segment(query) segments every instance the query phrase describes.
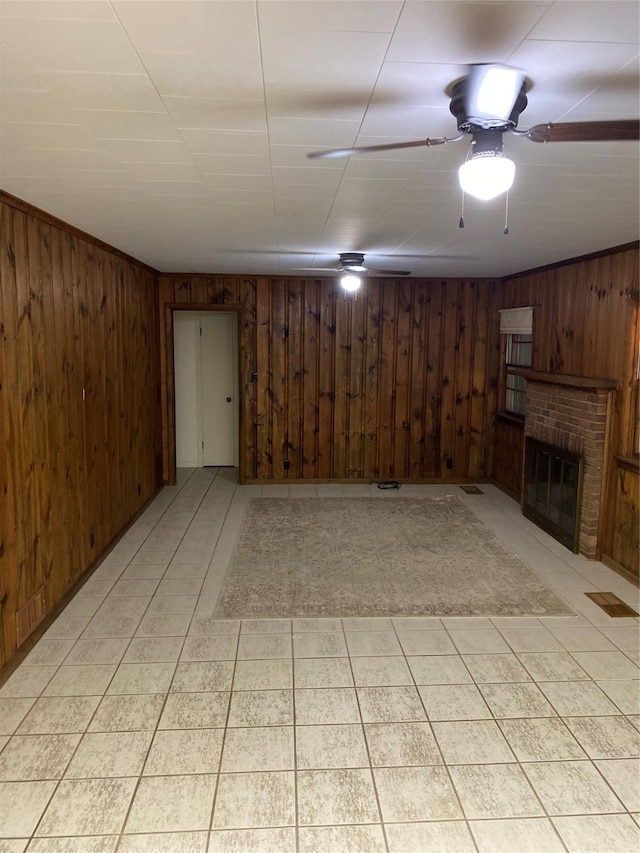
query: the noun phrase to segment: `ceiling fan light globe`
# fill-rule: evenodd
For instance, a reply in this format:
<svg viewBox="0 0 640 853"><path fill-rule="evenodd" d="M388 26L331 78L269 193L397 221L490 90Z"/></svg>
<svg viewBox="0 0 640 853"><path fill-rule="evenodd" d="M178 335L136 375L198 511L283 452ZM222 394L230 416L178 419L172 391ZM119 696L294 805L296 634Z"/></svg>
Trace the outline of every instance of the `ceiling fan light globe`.
<svg viewBox="0 0 640 853"><path fill-rule="evenodd" d="M348 273L341 277L340 283L343 289L347 292L354 292L358 290L361 284L361 280L359 276Z"/></svg>
<svg viewBox="0 0 640 853"><path fill-rule="evenodd" d="M490 200L509 190L513 184L515 173L515 165L513 161L502 156L482 156L468 159L459 169L459 183L465 193L481 200Z"/></svg>
<svg viewBox="0 0 640 853"><path fill-rule="evenodd" d="M367 268L361 265L353 265L349 264L346 268L349 272L359 273L363 273L367 271Z"/></svg>

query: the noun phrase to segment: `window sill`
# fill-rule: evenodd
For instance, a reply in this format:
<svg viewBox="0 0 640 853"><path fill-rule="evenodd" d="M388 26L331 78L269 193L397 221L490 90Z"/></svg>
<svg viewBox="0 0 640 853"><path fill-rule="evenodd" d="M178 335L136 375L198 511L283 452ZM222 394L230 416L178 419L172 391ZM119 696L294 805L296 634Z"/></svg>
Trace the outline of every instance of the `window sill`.
<svg viewBox="0 0 640 853"><path fill-rule="evenodd" d="M519 415L506 412L496 412L495 415L496 420L503 422L510 423L514 425L522 427L524 430L525 420L524 416Z"/></svg>

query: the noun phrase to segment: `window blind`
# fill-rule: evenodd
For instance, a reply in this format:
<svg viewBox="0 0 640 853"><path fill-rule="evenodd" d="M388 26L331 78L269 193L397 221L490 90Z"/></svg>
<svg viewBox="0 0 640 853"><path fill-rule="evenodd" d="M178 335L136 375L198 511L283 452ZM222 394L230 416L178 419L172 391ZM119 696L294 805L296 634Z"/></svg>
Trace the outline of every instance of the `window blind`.
<svg viewBox="0 0 640 853"><path fill-rule="evenodd" d="M500 310L500 334L532 334L533 320L533 307L527 306Z"/></svg>

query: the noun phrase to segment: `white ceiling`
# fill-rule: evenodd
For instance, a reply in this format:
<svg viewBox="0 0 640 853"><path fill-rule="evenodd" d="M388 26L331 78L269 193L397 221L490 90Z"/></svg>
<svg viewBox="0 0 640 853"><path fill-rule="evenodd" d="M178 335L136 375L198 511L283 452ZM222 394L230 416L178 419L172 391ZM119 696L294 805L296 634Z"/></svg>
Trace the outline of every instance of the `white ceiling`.
<svg viewBox="0 0 640 853"><path fill-rule="evenodd" d="M499 62L523 68L532 85L519 128L542 122L636 118L639 111L638 59L639 3L610 1L409 2L354 0L202 0L110 0L2 0L1 188L163 271L297 275L298 268L332 265L341 251L364 251L370 266L407 269L420 276L491 276L504 275L638 239L638 147L636 143L535 143L506 134L505 153L517 163L516 183L509 195L509 236L504 236L504 196L491 202L465 201L465 229L458 229L461 199L456 170L466 155L468 138L456 144L321 161L306 160L307 151L457 134L446 91L470 63Z"/></svg>

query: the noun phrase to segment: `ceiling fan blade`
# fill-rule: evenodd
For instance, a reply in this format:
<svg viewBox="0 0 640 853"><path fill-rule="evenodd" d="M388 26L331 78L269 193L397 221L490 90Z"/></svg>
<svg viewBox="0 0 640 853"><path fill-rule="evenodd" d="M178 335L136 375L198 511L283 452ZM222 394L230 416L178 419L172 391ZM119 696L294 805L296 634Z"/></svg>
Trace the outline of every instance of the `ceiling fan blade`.
<svg viewBox="0 0 640 853"><path fill-rule="evenodd" d="M539 124L523 132L529 139L535 142L570 142L593 141L637 141L640 137L640 120L613 120L611 121L576 122Z"/></svg>
<svg viewBox="0 0 640 853"><path fill-rule="evenodd" d="M373 269L369 269L366 271L370 274L378 276L396 277L403 276L407 276L411 274L410 271L400 270L389 270Z"/></svg>
<svg viewBox="0 0 640 853"><path fill-rule="evenodd" d="M340 268L333 267L329 268L321 267L315 267L313 268L294 268L295 271L312 272L331 272L338 273L342 271Z"/></svg>
<svg viewBox="0 0 640 853"><path fill-rule="evenodd" d="M421 140L351 148L309 152L305 156L310 159L325 159L347 157L360 154L424 146L429 147L435 145L445 144L449 142L457 141L461 136L450 138L443 137L439 138Z"/></svg>

